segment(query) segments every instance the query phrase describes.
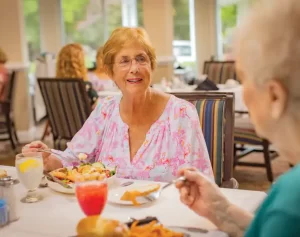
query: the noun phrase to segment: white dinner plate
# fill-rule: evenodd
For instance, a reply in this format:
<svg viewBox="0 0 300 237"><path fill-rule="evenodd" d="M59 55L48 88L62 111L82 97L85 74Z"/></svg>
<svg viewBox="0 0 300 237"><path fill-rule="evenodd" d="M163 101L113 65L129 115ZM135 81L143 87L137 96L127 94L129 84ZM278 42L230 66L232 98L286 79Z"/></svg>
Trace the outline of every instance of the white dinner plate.
<svg viewBox="0 0 300 237"><path fill-rule="evenodd" d="M122 195L128 190L126 189L132 189L136 186L140 186L141 185L137 185L133 184L128 187L120 187L109 190L108 197L108 202L115 204L122 205L128 205L133 206L133 203L130 201L125 201L121 200ZM136 199L138 203L142 205L145 204L149 203L150 202L146 199L142 197L137 197Z"/></svg>
<svg viewBox="0 0 300 237"><path fill-rule="evenodd" d="M55 182L51 181L47 178L48 187L53 190L57 192L68 194L75 194L75 184L68 184L72 187L71 189L63 187L63 186ZM110 188L115 184L116 180L116 175L114 175L109 178L106 179L108 186L108 188Z"/></svg>
<svg viewBox="0 0 300 237"><path fill-rule="evenodd" d="M55 182L49 180L48 177L46 178L48 185L48 187L53 190L57 192L68 194L75 194L75 185L73 184L69 184L72 188L69 189L64 187L61 185Z"/></svg>

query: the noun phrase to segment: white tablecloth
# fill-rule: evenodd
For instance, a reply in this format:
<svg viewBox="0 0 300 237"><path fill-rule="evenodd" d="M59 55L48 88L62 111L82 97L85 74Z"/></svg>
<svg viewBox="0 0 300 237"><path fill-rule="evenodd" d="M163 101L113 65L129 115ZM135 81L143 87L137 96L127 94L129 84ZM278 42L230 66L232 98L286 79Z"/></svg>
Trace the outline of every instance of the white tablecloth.
<svg viewBox="0 0 300 237"><path fill-rule="evenodd" d="M20 215L20 219L1 229L0 230L0 237L39 237L43 236L60 237L64 237L71 236L76 234L76 226L79 220L84 217L75 197L76 196L56 193L48 188L38 189L45 199L40 202L31 204L19 203ZM105 208L102 216L106 218L112 218L127 222L129 217L138 218L143 218L147 216L155 216L165 225L173 226L196 227L211 230L215 229L214 225L204 218L198 216L179 201L178 191L174 187L170 187L163 192L160 200L148 206L133 207L131 206L118 206L108 203ZM246 210L253 212L267 195L263 192L225 189L221 190L229 200ZM26 192L22 185L19 184L15 186L18 200L24 196ZM0 168L7 170L10 176L16 177L16 172L14 167L8 167L0 166ZM145 181L134 181L137 183L148 183ZM199 236L199 232L198 234L194 236Z"/></svg>

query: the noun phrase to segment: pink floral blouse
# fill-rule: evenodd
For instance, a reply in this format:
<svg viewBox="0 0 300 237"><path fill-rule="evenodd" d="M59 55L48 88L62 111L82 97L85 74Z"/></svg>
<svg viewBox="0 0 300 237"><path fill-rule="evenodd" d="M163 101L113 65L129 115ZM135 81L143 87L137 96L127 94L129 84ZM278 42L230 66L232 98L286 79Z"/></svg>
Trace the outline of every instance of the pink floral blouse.
<svg viewBox="0 0 300 237"><path fill-rule="evenodd" d="M87 120L81 129L68 144L68 148L63 152L61 152L62 160L64 166L78 165L79 162L78 157L79 153L84 153L88 155L87 160L91 162L98 161L102 162L108 167L113 167L117 166L117 176L123 178L151 180L165 182L170 181L176 177L179 169L185 167L195 167L208 177L214 180L212 169L203 135L200 128L199 119L195 107L190 103L174 96L171 96L161 116L151 127L146 135L146 139L131 161L130 160L128 125L123 122L120 116L119 107L121 96L107 97L99 101L98 105Z"/></svg>

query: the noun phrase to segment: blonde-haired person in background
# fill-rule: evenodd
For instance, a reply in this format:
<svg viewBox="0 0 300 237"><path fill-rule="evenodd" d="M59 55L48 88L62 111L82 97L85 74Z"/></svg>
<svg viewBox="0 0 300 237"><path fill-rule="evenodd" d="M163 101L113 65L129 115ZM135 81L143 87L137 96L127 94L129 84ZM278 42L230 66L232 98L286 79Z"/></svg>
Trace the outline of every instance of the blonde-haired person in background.
<svg viewBox="0 0 300 237"><path fill-rule="evenodd" d="M88 80L87 75L87 70L85 64L84 51L80 44L72 43L64 46L60 51L57 58L56 69L56 78L64 79L65 78L74 78L83 79L86 85L86 90L92 106L96 104L98 97L97 93L94 89L92 85Z"/></svg>
<svg viewBox="0 0 300 237"><path fill-rule="evenodd" d="M80 164L78 157L79 153L85 153L89 162L99 161L110 167L117 167L117 176L124 178L164 181L170 181L175 178L179 169L188 166L196 167L202 173L212 180L214 179L213 173L204 138L202 133L196 108L190 103L174 96L157 91L151 88L152 74L156 64L156 55L146 32L141 28L118 28L112 34L106 43L103 50L104 66L108 74L121 90L122 96L108 97L100 100L96 108L81 129L74 137L65 151L60 153L62 157L49 156L44 160L45 169L52 170L64 166ZM32 151L38 148L47 148L42 142L34 142L24 147L23 151Z"/></svg>
<svg viewBox="0 0 300 237"><path fill-rule="evenodd" d="M280 155L292 163L297 165L287 173L281 176L273 185L262 205L254 215L239 208L228 201L219 190L217 186L208 181L200 174L193 169L182 170L179 175L184 175L189 182L177 184L183 202L199 215L206 217L220 229L226 232L232 237L293 237L300 236L300 167L299 163L300 159L300 24L300 0L262 0L257 2L256 6L245 20L244 24L240 24L236 45L236 64L238 75L243 85L244 93L244 100L247 106L257 133L261 136L271 141L273 145L277 147Z"/></svg>
<svg viewBox="0 0 300 237"><path fill-rule="evenodd" d="M4 51L0 48L0 101L2 101L6 99L6 86L8 85L9 79L9 74L7 68L6 69L5 65L7 61L7 56Z"/></svg>
<svg viewBox="0 0 300 237"><path fill-rule="evenodd" d="M96 91L115 91L116 89L116 87L114 83L105 71L103 59L103 47L99 47L96 57L96 67L95 71L88 73L88 77L90 82L92 83L93 87Z"/></svg>

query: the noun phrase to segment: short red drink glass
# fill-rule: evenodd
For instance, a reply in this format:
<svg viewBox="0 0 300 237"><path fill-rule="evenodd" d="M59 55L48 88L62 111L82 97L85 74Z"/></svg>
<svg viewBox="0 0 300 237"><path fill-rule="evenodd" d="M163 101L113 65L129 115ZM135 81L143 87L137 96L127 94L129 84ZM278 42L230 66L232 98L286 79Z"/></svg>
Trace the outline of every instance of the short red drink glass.
<svg viewBox="0 0 300 237"><path fill-rule="evenodd" d="M103 180L96 180L90 181L76 182L76 196L80 206L83 212L88 216L96 215L100 215L102 212L106 204L107 200L108 190L108 186L106 181L105 179Z"/></svg>

